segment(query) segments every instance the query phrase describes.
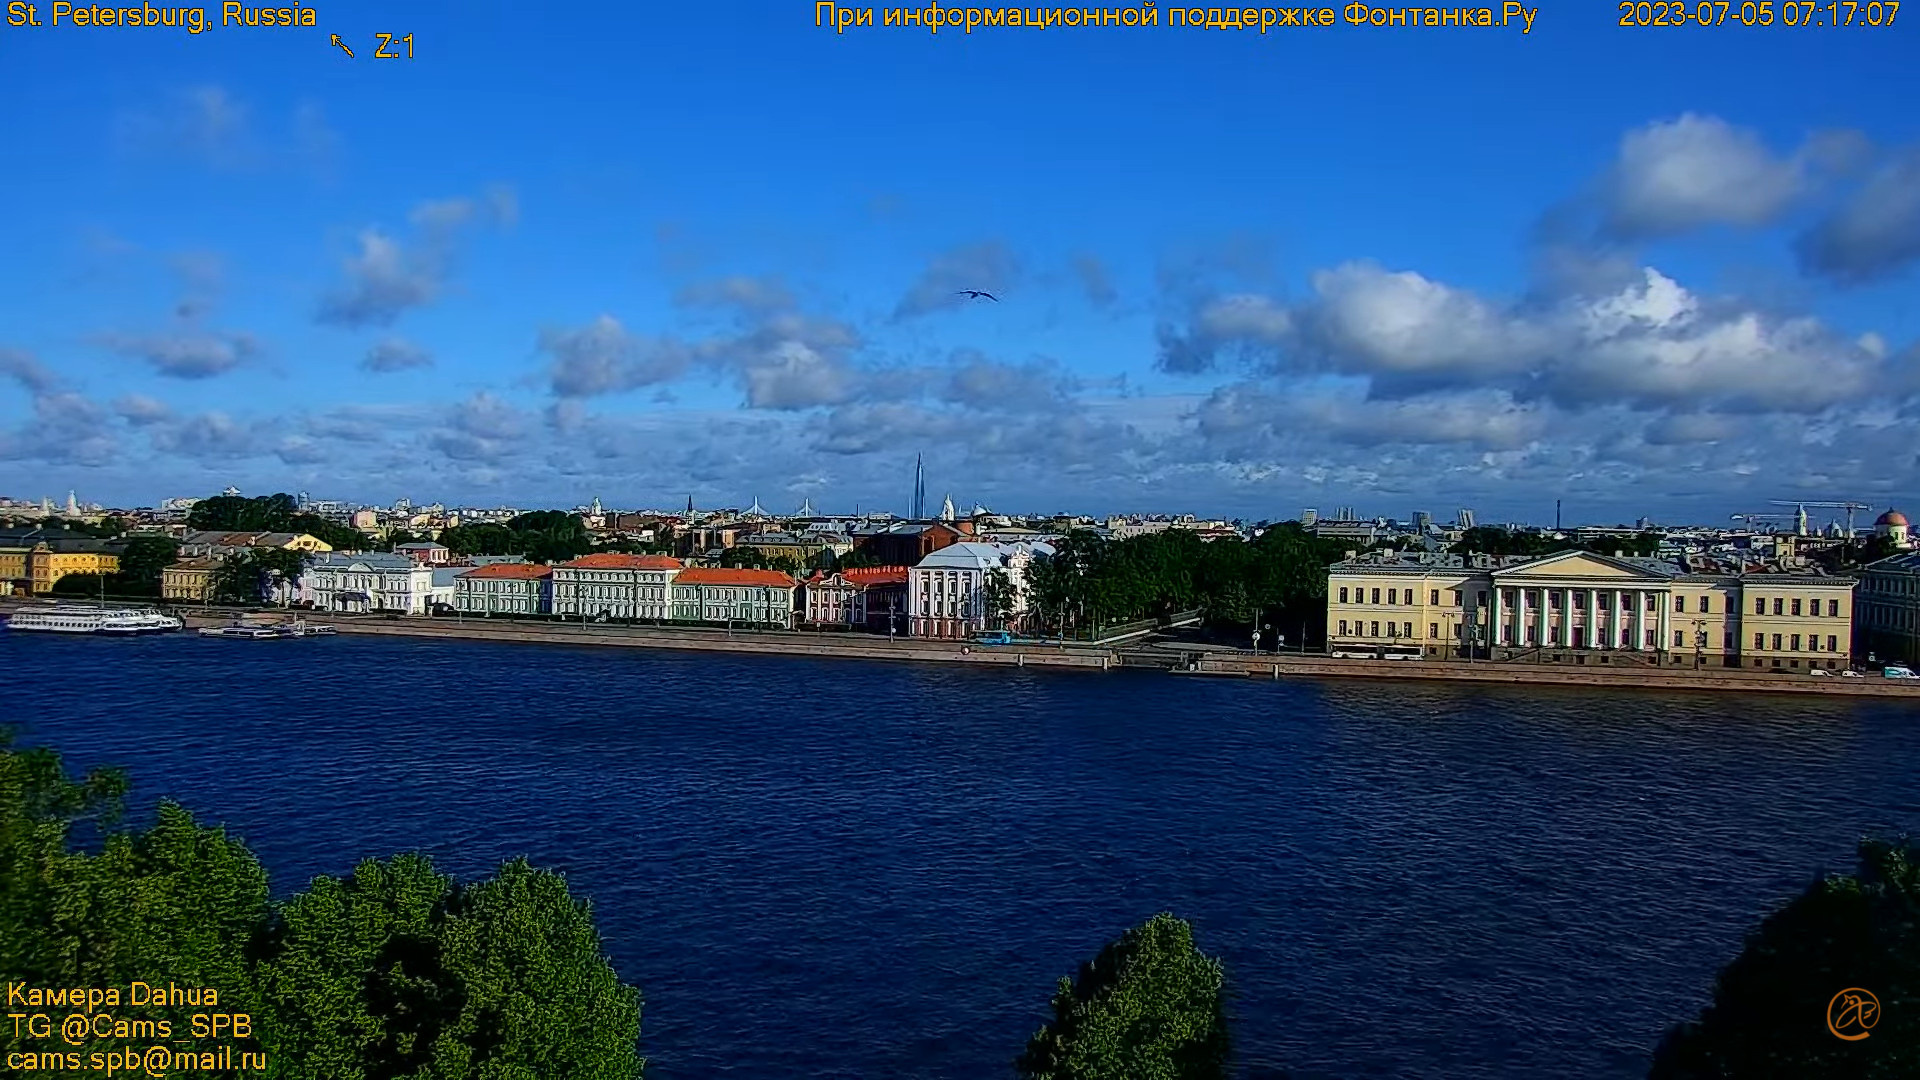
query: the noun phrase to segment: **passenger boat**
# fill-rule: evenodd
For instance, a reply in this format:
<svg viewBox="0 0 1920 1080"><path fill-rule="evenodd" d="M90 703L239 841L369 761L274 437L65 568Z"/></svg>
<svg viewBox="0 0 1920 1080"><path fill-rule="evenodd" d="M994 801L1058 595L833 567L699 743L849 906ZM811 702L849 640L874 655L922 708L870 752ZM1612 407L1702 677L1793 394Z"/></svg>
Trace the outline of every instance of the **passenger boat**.
<svg viewBox="0 0 1920 1080"><path fill-rule="evenodd" d="M201 628L199 633L202 637L259 640L333 635L337 632L333 626L308 624L303 619L285 623L264 624L239 621L226 626Z"/></svg>
<svg viewBox="0 0 1920 1080"><path fill-rule="evenodd" d="M63 604L45 609L29 609L16 612L6 621L9 629L17 631L98 634L121 636L172 632L181 629L183 623L179 618L144 608L118 608Z"/></svg>

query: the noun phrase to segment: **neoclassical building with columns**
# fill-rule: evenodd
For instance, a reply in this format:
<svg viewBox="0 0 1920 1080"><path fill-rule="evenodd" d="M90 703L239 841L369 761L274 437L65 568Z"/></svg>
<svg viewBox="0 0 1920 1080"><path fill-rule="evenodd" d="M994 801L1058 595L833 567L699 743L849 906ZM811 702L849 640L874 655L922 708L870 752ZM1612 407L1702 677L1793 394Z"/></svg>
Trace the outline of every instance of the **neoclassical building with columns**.
<svg viewBox="0 0 1920 1080"><path fill-rule="evenodd" d="M1328 585L1328 638L1330 650L1352 655L1387 646L1419 646L1423 657L1581 664L1587 663L1829 670L1846 667L1853 650L1852 579L1809 572L1696 570L1665 560L1569 551L1533 558L1371 552L1332 565Z"/></svg>

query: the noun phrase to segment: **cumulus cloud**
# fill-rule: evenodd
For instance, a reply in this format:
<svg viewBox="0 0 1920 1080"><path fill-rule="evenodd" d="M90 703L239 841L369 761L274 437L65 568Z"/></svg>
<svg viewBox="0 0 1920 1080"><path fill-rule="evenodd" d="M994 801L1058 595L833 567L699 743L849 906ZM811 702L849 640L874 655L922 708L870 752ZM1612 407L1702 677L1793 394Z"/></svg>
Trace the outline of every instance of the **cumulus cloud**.
<svg viewBox="0 0 1920 1080"><path fill-rule="evenodd" d="M1011 250L1001 242L990 241L948 251L933 259L895 308L894 319L903 320L957 307L968 301L961 290L978 290L999 293L1008 288L1018 271L1018 262Z"/></svg>
<svg viewBox="0 0 1920 1080"><path fill-rule="evenodd" d="M1804 270L1852 284L1890 276L1920 258L1920 147L1908 149L1881 165L1851 197L1798 240L1797 251Z"/></svg>
<svg viewBox="0 0 1920 1080"><path fill-rule="evenodd" d="M433 357L426 349L398 337L387 337L375 343L360 362L360 368L375 373L389 373L432 366Z"/></svg>
<svg viewBox="0 0 1920 1080"><path fill-rule="evenodd" d="M455 198L422 202L408 216L416 235L406 244L379 228L363 229L356 238L357 250L342 260L342 282L323 296L318 313L318 321L354 329L391 325L406 311L433 303L442 295L450 279L461 235L470 228L488 224L506 226L517 220L517 204L511 190L499 187L478 198Z"/></svg>
<svg viewBox="0 0 1920 1080"><path fill-rule="evenodd" d="M1670 234L1709 224L1762 225L1774 221L1805 191L1807 162L1801 156L1776 156L1756 132L1736 127L1719 118L1688 113L1673 120L1657 122L1628 133L1620 145L1618 157L1604 184L1605 226L1614 235L1651 236Z"/></svg>
<svg viewBox="0 0 1920 1080"><path fill-rule="evenodd" d="M643 338L632 334L617 320L606 314L578 329L550 329L540 332L539 349L552 358L548 373L552 392L563 397L586 397L620 392L674 380L684 374L692 360L688 348L674 341Z"/></svg>
<svg viewBox="0 0 1920 1080"><path fill-rule="evenodd" d="M58 379L31 354L21 350L0 347L0 374L10 379L32 394L41 395L53 392L58 386Z"/></svg>
<svg viewBox="0 0 1920 1080"><path fill-rule="evenodd" d="M143 361L164 377L193 380L210 378L229 372L260 356L263 350L260 342L249 333L182 328L176 330L145 334L108 333L98 338L101 344L119 354Z"/></svg>
<svg viewBox="0 0 1920 1080"><path fill-rule="evenodd" d="M74 465L97 466L113 460L119 454L119 444L107 426L107 415L97 404L77 393L49 389L34 393L31 416L21 424L0 430L0 460L30 461L53 465Z"/></svg>
<svg viewBox="0 0 1920 1080"><path fill-rule="evenodd" d="M132 425L142 427L170 420L173 415L171 408L161 401L141 394L127 394L116 400L113 406L115 413Z"/></svg>
<svg viewBox="0 0 1920 1080"><path fill-rule="evenodd" d="M222 411L211 411L155 425L148 435L153 446L162 452L188 458L212 460L244 458L258 453L266 443L263 429L236 419Z"/></svg>
<svg viewBox="0 0 1920 1080"><path fill-rule="evenodd" d="M427 443L450 459L464 463L497 464L524 450L526 438L533 429L533 422L525 412L482 390L448 410L441 425L428 435Z"/></svg>
<svg viewBox="0 0 1920 1080"><path fill-rule="evenodd" d="M1118 293L1103 262L1092 255L1080 255L1073 260L1073 267L1089 302L1097 308L1111 307L1118 299Z"/></svg>
<svg viewBox="0 0 1920 1080"><path fill-rule="evenodd" d="M974 350L964 350L954 356L955 365L944 386L942 396L946 401L972 409L991 412L1028 412L1057 410L1065 406L1075 382L1055 365L1041 362L1016 365L995 361Z"/></svg>
<svg viewBox="0 0 1920 1080"><path fill-rule="evenodd" d="M1191 371L1232 350L1250 350L1275 372L1330 372L1371 377L1376 396L1401 396L1451 387L1503 389L1521 398L1544 397L1568 407L1615 403L1654 407L1811 412L1860 397L1884 374L1884 357L1857 340L1846 340L1815 319L1777 316L1732 302L1702 299L1655 269L1644 268L1639 280L1605 296L1566 296L1550 302L1503 303L1411 273L1358 262L1314 275L1314 297L1289 308L1269 299L1231 297L1202 306L1184 332L1163 336L1162 366Z"/></svg>

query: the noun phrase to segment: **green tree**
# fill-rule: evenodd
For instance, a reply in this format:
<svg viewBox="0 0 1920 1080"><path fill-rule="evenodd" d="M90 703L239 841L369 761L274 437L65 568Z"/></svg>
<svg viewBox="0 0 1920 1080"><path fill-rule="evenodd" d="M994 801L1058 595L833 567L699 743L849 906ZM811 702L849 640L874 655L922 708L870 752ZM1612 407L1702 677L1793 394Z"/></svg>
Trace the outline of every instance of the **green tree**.
<svg viewBox="0 0 1920 1080"><path fill-rule="evenodd" d="M571 898L563 878L516 861L493 878L462 887L416 855L363 863L347 880L323 877L276 909L269 901L267 875L244 845L165 802L150 830L118 831L127 779L115 769L71 779L50 749L16 749L0 730L0 979L52 988L118 986L153 979L219 991L219 1008L138 1009L142 1018L170 1017L180 1034L194 1011L249 1012L276 1080L323 1076L367 1080L530 1080L549 1077L626 1080L641 1077L639 992L621 983L603 954L588 904ZM0 1046L9 1051L28 1048L10 1025L0 1028ZM90 838L99 854L73 849Z"/></svg>
<svg viewBox="0 0 1920 1080"><path fill-rule="evenodd" d="M1762 1080L1818 1080L1822 1077L1879 1080L1920 1075L1920 851L1907 842L1869 841L1860 844L1858 872L1824 878L1761 923L1742 951L1717 977L1712 1002L1697 1019L1672 1029L1656 1050L1652 1080L1703 1080L1735 1077ZM1846 1042L1827 1028L1828 1008L1840 990L1866 988L1879 1001L1879 1019L1869 1038Z"/></svg>
<svg viewBox="0 0 1920 1080"><path fill-rule="evenodd" d="M335 551L359 552L371 550L374 546L370 537L357 530L316 515L303 513L291 516L288 531L310 535L322 541Z"/></svg>
<svg viewBox="0 0 1920 1080"><path fill-rule="evenodd" d="M209 583L209 600L219 604L253 604L268 600L277 588L297 581L306 563L307 553L290 549L255 548L246 551L229 554L214 571Z"/></svg>
<svg viewBox="0 0 1920 1080"><path fill-rule="evenodd" d="M494 1077L530 1080L552 1076L607 1080L638 1078L644 1065L636 1050L640 1026L640 993L622 984L604 957L587 904L571 899L563 879L516 860L496 877L464 889L416 854L364 862L346 879L320 878L284 908L267 948L261 976L272 1019L271 1038L313 1075L352 1080L395 1077L439 1078Z"/></svg>
<svg viewBox="0 0 1920 1080"><path fill-rule="evenodd" d="M497 523L479 523L453 527L442 531L439 541L457 555L517 555L525 553L524 539L511 528Z"/></svg>
<svg viewBox="0 0 1920 1080"><path fill-rule="evenodd" d="M199 530L250 531L292 531L292 520L298 511L295 497L284 492L250 499L238 496L216 496L200 500L189 510L188 521L189 528Z"/></svg>
<svg viewBox="0 0 1920 1080"><path fill-rule="evenodd" d="M178 559L179 544L170 538L159 535L142 534L130 537L119 557L119 577L131 594L159 596L164 570Z"/></svg>
<svg viewBox="0 0 1920 1080"><path fill-rule="evenodd" d="M986 574L983 583L983 598L988 626L993 629L1005 629L1013 616L1017 597L1011 577L1005 569L995 568Z"/></svg>
<svg viewBox="0 0 1920 1080"><path fill-rule="evenodd" d="M1231 1047L1224 1006L1224 970L1220 962L1199 952L1189 923L1163 912L1104 948L1093 962L1082 967L1078 981L1063 976L1052 1000L1053 1020L1034 1035L1015 1067L1025 1080L1222 1080Z"/></svg>
<svg viewBox="0 0 1920 1080"><path fill-rule="evenodd" d="M245 951L268 913L268 885L265 873L246 848L219 829L200 826L179 806L162 802L152 828L132 833L113 831L127 787L124 773L103 770L78 781L67 777L57 755L46 749L15 750L0 742L0 979L49 987L129 987L132 981L170 980L182 986L211 987L219 993L219 1012L258 1012ZM176 1033L188 1031L189 1013L208 1010L185 1007L137 1009L143 1019L170 1020ZM76 825L103 831L97 855L70 849ZM22 1042L11 1026L0 1030L7 1051L46 1048Z"/></svg>

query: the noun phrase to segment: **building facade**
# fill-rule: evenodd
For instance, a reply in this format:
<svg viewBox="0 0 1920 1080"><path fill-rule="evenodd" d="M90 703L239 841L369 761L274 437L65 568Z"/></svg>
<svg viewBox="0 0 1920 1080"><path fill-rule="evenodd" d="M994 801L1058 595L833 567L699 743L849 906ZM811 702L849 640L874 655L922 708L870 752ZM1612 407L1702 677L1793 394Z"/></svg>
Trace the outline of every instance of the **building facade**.
<svg viewBox="0 0 1920 1080"><path fill-rule="evenodd" d="M923 558L909 570L908 591L909 632L916 637L956 639L991 629L1018 627L1029 611L1027 571L1035 558L1052 556L1052 546L1039 543L992 544L977 542L964 542L944 546ZM1005 573L1010 593L1005 619L995 619L988 590L988 578L996 571ZM994 622L1005 622L1005 627L993 626Z"/></svg>
<svg viewBox="0 0 1920 1080"><path fill-rule="evenodd" d="M674 577L685 565L673 557L603 552L589 555L552 567L551 612L562 617L665 620L674 618L675 599L671 587Z"/></svg>
<svg viewBox="0 0 1920 1080"><path fill-rule="evenodd" d="M110 575L119 571L118 547L107 541L87 539L75 540L41 541L27 552L27 568L31 591L37 594L50 592L59 579L73 574Z"/></svg>
<svg viewBox="0 0 1920 1080"><path fill-rule="evenodd" d="M931 554L953 544L969 540L974 524L969 521L952 523L938 522L910 522L894 523L876 528L856 529L852 537L853 549L884 565L913 566Z"/></svg>
<svg viewBox="0 0 1920 1080"><path fill-rule="evenodd" d="M673 576L671 587L673 619L682 622L724 623L790 629L794 626L796 580L778 571L697 567L682 570Z"/></svg>
<svg viewBox="0 0 1920 1080"><path fill-rule="evenodd" d="M162 570L161 596L164 600L187 603L199 603L205 601L209 593L213 574L219 566L219 561L211 558L179 559Z"/></svg>
<svg viewBox="0 0 1920 1080"><path fill-rule="evenodd" d="M1330 651L1354 653L1414 647L1424 656L1558 663L1627 663L1797 670L1845 668L1852 654L1852 579L1807 572L1697 573L1667 561L1570 551L1529 559L1381 552L1336 563L1329 572L1327 637Z"/></svg>
<svg viewBox="0 0 1920 1080"><path fill-rule="evenodd" d="M406 557L420 565L439 567L445 566L452 562L452 553L450 549L436 542L423 541L395 545L392 553Z"/></svg>
<svg viewBox="0 0 1920 1080"><path fill-rule="evenodd" d="M1861 571L1857 609L1862 651L1877 661L1896 661L1911 664L1920 663L1920 552L1904 552L1871 563Z"/></svg>
<svg viewBox="0 0 1920 1080"><path fill-rule="evenodd" d="M552 568L541 564L502 562L478 567L455 575L454 605L459 612L483 615L525 615L548 614L552 611Z"/></svg>
<svg viewBox="0 0 1920 1080"><path fill-rule="evenodd" d="M348 554L329 552L312 556L300 578L296 598L318 610L353 612L390 612L416 615L427 614L433 592L433 572L403 557L386 553Z"/></svg>
<svg viewBox="0 0 1920 1080"><path fill-rule="evenodd" d="M817 571L804 585L805 620L812 625L862 629L877 633L906 632L908 567L882 567L849 569L832 574Z"/></svg>

